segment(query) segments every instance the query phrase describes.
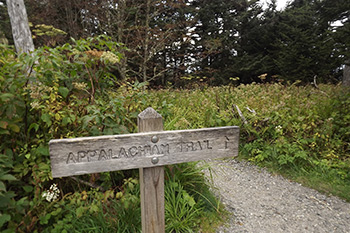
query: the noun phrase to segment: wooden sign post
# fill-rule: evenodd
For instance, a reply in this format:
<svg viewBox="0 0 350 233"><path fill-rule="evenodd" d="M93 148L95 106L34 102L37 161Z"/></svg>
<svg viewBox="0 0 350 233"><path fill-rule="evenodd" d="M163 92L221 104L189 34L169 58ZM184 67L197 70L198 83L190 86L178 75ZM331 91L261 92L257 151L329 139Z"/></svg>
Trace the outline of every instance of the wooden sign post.
<svg viewBox="0 0 350 233"><path fill-rule="evenodd" d="M138 115L138 123L139 133L120 135L90 137L67 139L56 139L49 142L50 155L52 172L52 177L64 177L68 176L139 168L140 172L141 205L142 227L142 232L147 233L163 233L165 229L164 206L164 170L163 166L173 164L215 158L233 157L238 155L239 127L234 126L188 130L163 131L162 117L153 108L148 108Z"/></svg>
<svg viewBox="0 0 350 233"><path fill-rule="evenodd" d="M140 182L141 204L141 214L142 232L149 233L164 233L165 229L164 196L164 166L159 166L157 167L143 168L139 168ZM147 108L147 109L138 115L138 131L142 132L163 131L163 123L161 115L151 108ZM151 143L157 143L160 139L156 136L151 138ZM159 158L155 157L151 158L151 162L155 164L159 163Z"/></svg>

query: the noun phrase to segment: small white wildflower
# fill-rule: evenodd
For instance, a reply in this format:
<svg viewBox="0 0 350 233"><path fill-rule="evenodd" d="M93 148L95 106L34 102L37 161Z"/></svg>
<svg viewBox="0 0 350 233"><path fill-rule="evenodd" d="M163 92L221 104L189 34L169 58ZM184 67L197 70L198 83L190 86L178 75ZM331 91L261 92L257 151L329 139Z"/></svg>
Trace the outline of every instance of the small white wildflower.
<svg viewBox="0 0 350 233"><path fill-rule="evenodd" d="M28 89L30 92L30 97L33 99L41 99L41 98L46 91L46 93L50 91L51 91L52 88L49 87L45 85L41 84L42 85L30 85L28 88Z"/></svg>
<svg viewBox="0 0 350 233"><path fill-rule="evenodd" d="M282 127L283 126L279 125L275 127L276 132L278 133L282 133Z"/></svg>
<svg viewBox="0 0 350 233"><path fill-rule="evenodd" d="M47 201L50 202L55 200L58 199L60 191L57 186L57 184L52 184L50 187L50 189L44 192L43 192L42 196L44 199L45 197Z"/></svg>
<svg viewBox="0 0 350 233"><path fill-rule="evenodd" d="M39 109L40 105L39 102L35 101L31 103L30 104L33 109Z"/></svg>
<svg viewBox="0 0 350 233"><path fill-rule="evenodd" d="M86 90L87 86L87 84L85 83L73 82L73 87L78 90Z"/></svg>
<svg viewBox="0 0 350 233"><path fill-rule="evenodd" d="M33 99L40 99L42 95L41 94L39 90L32 90L30 93L30 97Z"/></svg>

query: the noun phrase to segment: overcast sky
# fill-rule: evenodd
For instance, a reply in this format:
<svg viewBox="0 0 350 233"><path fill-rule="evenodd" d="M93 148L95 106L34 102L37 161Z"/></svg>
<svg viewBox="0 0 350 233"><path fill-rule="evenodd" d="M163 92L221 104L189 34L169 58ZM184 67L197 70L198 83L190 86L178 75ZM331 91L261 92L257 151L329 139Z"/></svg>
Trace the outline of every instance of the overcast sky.
<svg viewBox="0 0 350 233"><path fill-rule="evenodd" d="M290 0L277 0L277 9L280 10L284 8ZM271 0L263 0L261 1L264 2L265 5L267 2L271 2Z"/></svg>

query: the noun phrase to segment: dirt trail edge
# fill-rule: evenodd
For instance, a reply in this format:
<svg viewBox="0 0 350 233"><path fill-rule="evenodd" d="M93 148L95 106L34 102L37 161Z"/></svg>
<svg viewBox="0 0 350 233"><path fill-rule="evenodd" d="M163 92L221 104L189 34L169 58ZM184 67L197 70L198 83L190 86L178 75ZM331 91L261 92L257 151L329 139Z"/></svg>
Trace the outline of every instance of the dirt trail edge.
<svg viewBox="0 0 350 233"><path fill-rule="evenodd" d="M271 174L264 169L259 168L247 162L241 162L231 159L210 161L212 172L214 185L217 189L215 192L219 195L227 210L232 213L231 219L226 225L219 228L216 233L231 232L267 233L290 232L302 233L313 232L322 233L339 232L350 233L350 204L336 197L324 195L312 189L304 187L297 183L288 180L280 176Z"/></svg>

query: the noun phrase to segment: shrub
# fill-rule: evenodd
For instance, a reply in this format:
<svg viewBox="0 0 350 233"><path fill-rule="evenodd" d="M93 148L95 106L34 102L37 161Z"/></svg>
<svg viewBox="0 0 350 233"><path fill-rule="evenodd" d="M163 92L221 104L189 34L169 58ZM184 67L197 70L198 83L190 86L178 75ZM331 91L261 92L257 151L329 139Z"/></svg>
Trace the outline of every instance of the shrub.
<svg viewBox="0 0 350 233"><path fill-rule="evenodd" d="M126 100L132 98L137 101L142 99L144 95L132 96L125 92L120 98L112 98L110 93L122 83L112 73L115 68L114 64L120 60L119 45L111 41L104 36L77 41L55 48L43 47L36 50L31 55L23 54L17 57L13 48L1 45L0 50L0 139L1 143L0 148L0 194L1 206L0 227L3 229L29 231L36 229L41 229L50 218L43 219L41 213L51 208L49 204L43 204L42 193L52 184L48 145L49 140L54 138L75 137L89 135L114 134L135 130L136 117L131 111L139 112L138 108L130 109ZM57 179L63 196L72 191L79 190L66 179ZM112 181L102 175L99 182L109 185ZM127 84L119 90L127 89L129 85L136 89L137 85ZM123 176L119 175L118 180L122 180ZM59 212L54 212L57 217Z"/></svg>
<svg viewBox="0 0 350 233"><path fill-rule="evenodd" d="M73 231L86 232L140 232L140 212L138 174L136 170L123 171L86 175L78 177L53 179L51 175L48 142L52 139L136 132L137 116L150 103L144 91L145 83L131 82L118 79L115 65L121 58L119 50L125 49L105 36L99 37L77 40L72 43L53 48L43 47L36 50L30 55L22 54L17 58L13 48L0 45L0 142L0 227L1 231L10 232L16 231L23 232L69 232ZM192 198L200 204L201 197L187 190L179 180L170 186L183 187L180 195L176 196L177 200L184 197ZM169 108L164 108L161 113L169 117ZM207 183L203 183L203 190L208 190ZM211 195L207 192L206 197ZM168 107L165 102L163 106Z"/></svg>

